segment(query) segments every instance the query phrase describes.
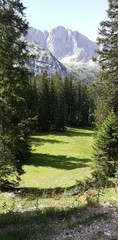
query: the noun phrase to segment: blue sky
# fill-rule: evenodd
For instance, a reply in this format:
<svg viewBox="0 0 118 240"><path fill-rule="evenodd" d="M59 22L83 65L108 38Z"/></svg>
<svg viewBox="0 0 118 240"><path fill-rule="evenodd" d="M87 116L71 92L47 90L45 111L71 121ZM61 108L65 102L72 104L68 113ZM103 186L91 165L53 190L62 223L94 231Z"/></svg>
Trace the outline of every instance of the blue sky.
<svg viewBox="0 0 118 240"><path fill-rule="evenodd" d="M95 41L97 37L99 24L102 20L106 20L107 16L106 11L108 8L108 1L106 0L21 0L23 4L27 9L26 11L26 15L27 21L31 24L29 25L33 27L39 29L43 31L45 30L50 31L51 29L60 25L64 26L66 28L70 28L70 29L78 31L92 40Z"/></svg>

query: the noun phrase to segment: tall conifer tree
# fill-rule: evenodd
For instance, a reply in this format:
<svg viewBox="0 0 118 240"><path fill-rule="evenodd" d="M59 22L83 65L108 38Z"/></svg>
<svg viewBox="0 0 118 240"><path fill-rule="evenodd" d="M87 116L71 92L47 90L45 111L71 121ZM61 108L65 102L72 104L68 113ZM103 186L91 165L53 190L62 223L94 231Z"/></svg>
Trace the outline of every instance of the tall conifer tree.
<svg viewBox="0 0 118 240"><path fill-rule="evenodd" d="M50 106L49 89L49 77L48 77L46 72L44 72L40 75L38 85L38 128L42 131L48 131L50 127L50 113L49 115Z"/></svg>
<svg viewBox="0 0 118 240"><path fill-rule="evenodd" d="M118 113L118 62L118 1L116 0L108 0L109 5L107 13L108 17L107 21L102 21L100 24L99 35L97 41L99 48L97 52L99 56L97 60L98 63L101 69L100 79L99 86L98 110L97 113L97 122L101 124L108 114L108 112L112 109L117 115Z"/></svg>
<svg viewBox="0 0 118 240"><path fill-rule="evenodd" d="M97 40L98 41L99 49L97 50L98 56L99 54L97 61L101 69L100 75L100 79L98 83L98 91L97 112L97 125L99 129L96 137L95 146L95 152L94 156L95 162L95 169L93 175L99 180L103 179L110 176L114 176L117 170L118 154L118 66L118 8L118 0L108 0L109 5L107 13L108 15L108 20L100 22L99 36Z"/></svg>
<svg viewBox="0 0 118 240"><path fill-rule="evenodd" d="M65 122L67 125L70 124L73 113L72 115L72 108L74 104L74 102L73 95L74 95L73 91L73 87L72 80L70 75L69 75L65 77L64 82L64 92L65 108Z"/></svg>
<svg viewBox="0 0 118 240"><path fill-rule="evenodd" d="M29 146L28 138L29 130L29 112L28 99L29 79L30 75L25 65L28 59L28 54L26 49L26 45L22 37L27 33L28 25L24 15L24 7L20 0L1 0L0 3L0 91L1 95L0 100L0 133L1 137L0 144L0 183L1 185L6 182L6 180L10 181L19 179L19 175L23 173L22 166L27 159L30 151Z"/></svg>
<svg viewBox="0 0 118 240"><path fill-rule="evenodd" d="M64 128L64 94L63 83L60 75L58 74L54 76L54 96L53 100L54 100L53 104L54 114L54 128L57 130L63 130Z"/></svg>

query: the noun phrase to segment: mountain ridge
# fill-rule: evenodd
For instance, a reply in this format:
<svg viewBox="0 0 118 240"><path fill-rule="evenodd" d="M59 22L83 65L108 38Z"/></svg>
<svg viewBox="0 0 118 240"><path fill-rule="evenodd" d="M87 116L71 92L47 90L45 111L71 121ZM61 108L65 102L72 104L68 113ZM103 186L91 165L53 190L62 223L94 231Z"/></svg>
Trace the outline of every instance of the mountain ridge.
<svg viewBox="0 0 118 240"><path fill-rule="evenodd" d="M58 61L58 64L55 65L55 71L51 71L53 72L58 72L61 71L61 65L63 69L65 68L65 74L63 70L63 75L64 75L69 71L74 71L77 73L78 70L84 68L88 69L89 68L94 69L96 66L92 59L92 58L97 56L98 55L94 52L97 48L97 46L96 42L91 41L91 40L77 31L73 31L62 26L56 26L58 27L54 28L49 32L47 30L43 31L40 30L32 27L30 28L26 37L29 42L34 42L32 43L36 44L41 47L39 52L41 53L41 48L46 51L49 56L51 54L52 58L55 57L54 62ZM52 73L51 72L48 67L48 72ZM43 57L44 58L44 54L41 54ZM51 59L50 56L47 60ZM50 66L50 62L48 61L48 62ZM57 71L56 70L56 65L57 67ZM38 53L37 56L39 56Z"/></svg>
<svg viewBox="0 0 118 240"><path fill-rule="evenodd" d="M51 52L43 48L38 44L34 42L27 41L27 45L30 56L30 63L31 69L30 69L35 75L36 76L41 74L41 72L46 71L49 76L53 75L57 75L55 74L60 73L62 78L64 78L68 73L68 71L65 66L54 57L51 53Z"/></svg>
<svg viewBox="0 0 118 240"><path fill-rule="evenodd" d="M81 61L84 63L88 62L92 57L92 56L96 56L95 50L97 49L97 44L88 38L77 31L73 31L70 29L66 29L62 26L56 26L58 27L54 28L49 32L45 30L43 33L41 30L39 30L31 27L28 32L27 36L28 40L32 41L39 44L42 47L50 51L59 61L63 61L64 64L64 61L65 57L71 57L73 60L72 56L75 56L75 61L76 63Z"/></svg>

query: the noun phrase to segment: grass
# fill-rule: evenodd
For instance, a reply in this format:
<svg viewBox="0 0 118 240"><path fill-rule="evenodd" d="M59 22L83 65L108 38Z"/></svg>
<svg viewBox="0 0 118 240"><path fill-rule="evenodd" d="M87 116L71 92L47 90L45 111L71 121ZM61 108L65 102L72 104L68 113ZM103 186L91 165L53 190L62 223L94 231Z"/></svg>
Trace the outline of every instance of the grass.
<svg viewBox="0 0 118 240"><path fill-rule="evenodd" d="M43 240L50 239L49 236L55 232L55 222L61 219L71 219L72 215L77 213L78 211L83 214L85 208L87 203L87 196L89 199L89 205L96 201L94 194L93 196L91 190L86 194L90 195L78 194L77 182L91 176L92 157L93 151L92 149L94 132L90 129L82 129L68 128L63 132L54 132L38 134L31 137L32 147L32 156L31 158L24 167L25 174L22 177L19 189L14 193L7 193L9 192L0 193L0 240L26 240L39 239ZM106 202L115 203L118 198L118 193L117 189L111 187L108 189L103 190L99 200L102 202ZM67 220L67 226L71 226L74 224L81 224L81 221L77 223ZM82 223L90 222L85 218Z"/></svg>
<svg viewBox="0 0 118 240"><path fill-rule="evenodd" d="M81 180L86 176L90 176L90 169L92 157L93 130L88 130L68 128L65 132L55 132L48 134L42 134L31 137L32 143L32 158L24 168L26 172L22 178L22 182L21 186L26 187L34 187L42 189L49 188L68 187L76 184L76 180Z"/></svg>
<svg viewBox="0 0 118 240"><path fill-rule="evenodd" d="M0 194L0 210L3 211L9 209L18 210L29 208L35 208L37 204L37 200L39 206L51 207L53 206L58 208L58 206L65 207L74 206L78 206L78 201L75 200L75 197L71 196L71 191L73 194L73 187L76 188L77 181L82 180L86 177L89 177L91 174L92 154L93 134L93 130L87 129L82 129L68 128L63 132L58 132L44 133L37 135L31 136L32 146L32 156L31 158L24 167L25 174L22 176L22 180L20 186L21 191L16 196L12 198L6 193ZM70 194L67 194L69 190Z"/></svg>

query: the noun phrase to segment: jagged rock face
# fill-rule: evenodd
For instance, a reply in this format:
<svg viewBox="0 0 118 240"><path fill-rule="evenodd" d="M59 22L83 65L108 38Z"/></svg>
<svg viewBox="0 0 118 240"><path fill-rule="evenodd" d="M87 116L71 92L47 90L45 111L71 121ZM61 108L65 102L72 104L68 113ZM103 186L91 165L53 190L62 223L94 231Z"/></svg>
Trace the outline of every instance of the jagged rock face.
<svg viewBox="0 0 118 240"><path fill-rule="evenodd" d="M40 46L39 44L32 42L28 41L27 44L30 56L31 56L30 61L31 70L36 76L41 74L41 72L46 71L48 75L55 75L57 73L61 74L62 79L66 76L68 72L67 71L66 67L61 63L47 50L41 47Z"/></svg>
<svg viewBox="0 0 118 240"><path fill-rule="evenodd" d="M46 42L48 34L48 33L46 30L43 34L43 32L39 30L34 28L30 28L27 35L27 39L32 42L38 43L42 48L47 48L47 43Z"/></svg>
<svg viewBox="0 0 118 240"><path fill-rule="evenodd" d="M68 32L65 28L60 26L61 27L58 27L52 30L49 34L47 40L47 47L50 51L57 59L61 60L66 56L69 54L73 54L72 39L72 35L70 35L69 37Z"/></svg>
<svg viewBox="0 0 118 240"><path fill-rule="evenodd" d="M75 31L74 32L69 29L67 29L67 30L63 27L60 26L52 30L48 36L47 41L47 47L57 59L62 60L66 57L70 57L74 56L76 58L76 62L83 60L83 62L86 62L91 59L92 55L95 55L94 50L96 48L96 44L91 41L86 37L80 34L79 32Z"/></svg>
<svg viewBox="0 0 118 240"><path fill-rule="evenodd" d="M66 29L61 26L59 26L55 28L49 33L46 31L42 32L39 30L30 27L27 38L31 41L33 41L37 43L42 47L49 50L56 58L64 64L69 65L75 64L79 66L80 65L89 65L93 64L92 61L92 57L96 55L95 50L97 47L96 43L91 41L86 37L79 33L80 32L69 30L71 29Z"/></svg>

